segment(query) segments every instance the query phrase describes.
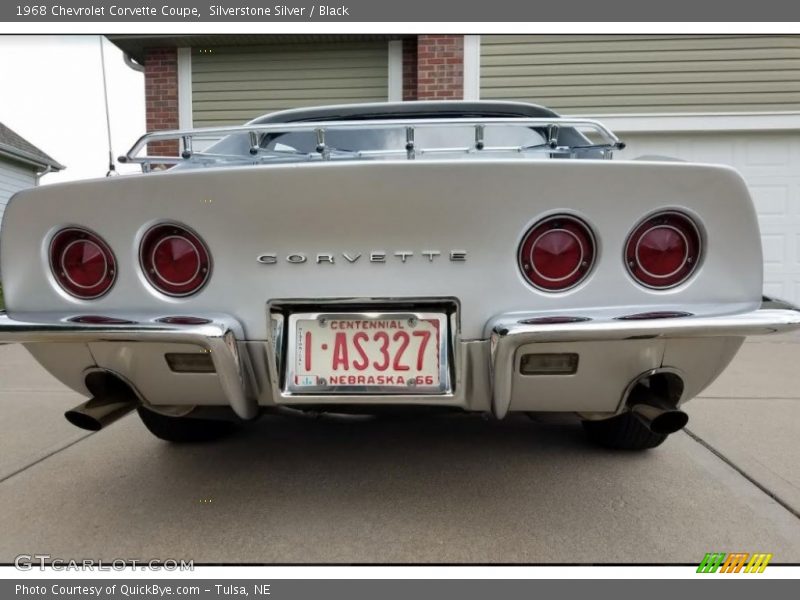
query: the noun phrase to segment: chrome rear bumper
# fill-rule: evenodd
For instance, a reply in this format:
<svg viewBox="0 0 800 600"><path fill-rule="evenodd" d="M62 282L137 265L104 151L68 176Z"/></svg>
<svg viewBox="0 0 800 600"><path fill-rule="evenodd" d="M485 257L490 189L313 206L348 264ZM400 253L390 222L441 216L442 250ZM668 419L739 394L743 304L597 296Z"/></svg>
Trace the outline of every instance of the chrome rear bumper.
<svg viewBox="0 0 800 600"><path fill-rule="evenodd" d="M617 318L589 319L577 322L548 324L526 324L518 318L500 317L491 323L492 385L493 411L498 418L503 418L508 411L513 394L513 381L519 360L517 352L521 347L543 343L569 343L724 337L736 338L785 332L800 328L800 308L785 302L764 297L761 308L750 312L716 316L695 316L689 315L676 318L658 318L635 320L621 320Z"/></svg>
<svg viewBox="0 0 800 600"><path fill-rule="evenodd" d="M591 319L580 322L530 325L517 315L501 315L489 323L490 339L471 342L453 340L458 346L453 368L458 387L451 396L430 398L394 396L391 402L415 404L426 403L446 404L472 410L490 410L501 419L509 410L549 410L582 411L570 398L589 392L599 376L613 381L608 395L619 399L631 378L650 368L660 367L664 352L657 347L664 341L677 347L672 353L680 354L682 340L701 338L708 340L740 339L746 336L778 333L800 328L800 309L786 303L765 298L758 310L718 316L692 316L626 321L589 314ZM224 399L240 418L250 419L258 415L259 406L286 403L272 381L277 372L268 373L265 361L269 361L269 341L246 342L241 325L230 315L204 315L210 323L198 325L159 324L155 319L139 319L137 323L108 325L73 323L64 315L48 315L48 322L29 322L12 319L0 312L0 343L38 344L47 345L65 343L64 351L56 360L63 360L72 344L130 343L189 344L205 349L211 356ZM521 354L538 351L533 347L547 343L553 352L581 352L582 377L560 378L557 388L549 388L551 396L566 397L566 401L544 406L541 402L519 403L520 397L543 396L546 392L541 386L545 378L529 378L520 384L519 363ZM630 373L615 368L613 347L636 359L625 364ZM362 396L347 401L367 404L387 399ZM331 396L318 401L334 405L343 399ZM616 400L611 398L600 411L613 411ZM80 371L96 365L75 365L74 374L83 377ZM701 344L692 342L694 355L702 354ZM690 364L694 358L681 354L681 361ZM178 386L187 379L176 379L174 385ZM138 377L150 377L140 371ZM138 385L130 376L131 385Z"/></svg>
<svg viewBox="0 0 800 600"><path fill-rule="evenodd" d="M246 397L249 384L247 358L238 351L237 340L243 337L241 325L231 317L222 315L208 316L209 323L197 325L166 324L153 321L127 324L91 324L77 323L64 319L43 323L12 320L4 313L0 313L0 344L15 343L29 344L48 343L130 342L191 344L203 348L210 354L221 386L228 402L237 415L245 419L253 418L257 413L257 404Z"/></svg>

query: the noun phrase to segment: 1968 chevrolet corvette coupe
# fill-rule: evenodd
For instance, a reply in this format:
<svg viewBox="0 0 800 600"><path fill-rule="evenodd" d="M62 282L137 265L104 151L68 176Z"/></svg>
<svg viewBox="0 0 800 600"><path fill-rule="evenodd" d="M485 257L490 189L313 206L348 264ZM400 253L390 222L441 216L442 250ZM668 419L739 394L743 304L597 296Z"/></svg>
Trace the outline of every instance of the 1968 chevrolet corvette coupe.
<svg viewBox="0 0 800 600"><path fill-rule="evenodd" d="M143 174L49 186L18 193L7 207L0 237L6 314L0 314L0 343L20 342L57 379L91 399L65 415L76 426L97 430L135 408L151 433L171 441L209 440L270 409L365 413L421 406L488 413L499 419L511 412L575 414L595 442L615 448L653 448L688 422L680 406L710 384L731 361L746 336L779 332L800 326L797 308L762 296L762 255L755 209L740 174L727 167L667 160L610 160L624 145L599 122L564 118L538 105L498 102L414 102L299 109L268 115L242 126L154 133L142 137L123 159L142 164Z"/></svg>

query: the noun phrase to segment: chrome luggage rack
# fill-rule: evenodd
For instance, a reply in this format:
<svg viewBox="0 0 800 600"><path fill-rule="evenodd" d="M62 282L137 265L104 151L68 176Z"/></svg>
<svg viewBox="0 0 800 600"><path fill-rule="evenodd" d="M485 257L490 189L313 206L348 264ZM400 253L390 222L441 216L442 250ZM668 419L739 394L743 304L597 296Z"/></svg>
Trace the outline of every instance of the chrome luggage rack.
<svg viewBox="0 0 800 600"><path fill-rule="evenodd" d="M614 150L621 150L626 146L616 135L598 121L587 119L553 118L431 118L427 119L389 119L316 121L289 123L271 123L150 132L140 137L128 152L119 158L120 163L139 163L144 173L148 172L156 165L175 165L190 162L197 166L263 164L273 162L288 162L403 157L410 160L430 154L464 154L511 153L524 156L543 156L569 158L585 157L611 159ZM339 130L393 130L400 129L404 131L405 145L397 149L351 150L339 149L327 143L329 132ZM422 148L415 142L416 130L443 126L466 126L474 129L474 142L470 146ZM544 143L530 146L490 146L485 143L486 128L499 125L524 127L538 130L547 137ZM317 141L314 153L291 150L268 150L260 146L264 134L282 134L292 132L313 132ZM249 140L249 153L233 154L199 151L193 149L195 139L214 140L237 134L247 135ZM165 141L179 141L179 154L171 156L140 155L148 144ZM581 143L563 144L559 142L560 132L569 131ZM589 130L599 135L602 141L595 143L581 133L580 129Z"/></svg>

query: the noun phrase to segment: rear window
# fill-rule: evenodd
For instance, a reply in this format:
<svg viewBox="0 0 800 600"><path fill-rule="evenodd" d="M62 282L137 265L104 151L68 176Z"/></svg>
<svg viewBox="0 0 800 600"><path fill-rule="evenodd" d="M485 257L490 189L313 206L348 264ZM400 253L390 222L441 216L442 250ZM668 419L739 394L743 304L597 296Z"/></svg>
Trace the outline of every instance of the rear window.
<svg viewBox="0 0 800 600"><path fill-rule="evenodd" d="M386 129L330 130L325 133L325 143L332 152L391 151L405 151L406 138L405 129L395 127ZM471 126L450 125L446 126L416 127L414 136L415 144L418 149L457 149L471 147L475 145L475 128ZM484 142L486 146L516 147L521 146L537 146L545 142L544 137L533 129L516 126L497 125L484 127ZM316 152L317 140L315 132L291 132L277 135L265 135L260 146L267 150L298 152L303 154Z"/></svg>

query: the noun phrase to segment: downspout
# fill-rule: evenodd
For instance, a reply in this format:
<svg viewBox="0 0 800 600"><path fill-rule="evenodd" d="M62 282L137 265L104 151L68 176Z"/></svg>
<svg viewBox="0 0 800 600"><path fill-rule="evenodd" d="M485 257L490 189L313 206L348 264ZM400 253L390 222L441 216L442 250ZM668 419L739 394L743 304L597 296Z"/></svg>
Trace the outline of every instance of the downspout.
<svg viewBox="0 0 800 600"><path fill-rule="evenodd" d="M144 66L138 63L131 58L128 53L123 53L123 59L126 65L130 68L138 72L144 72L145 70Z"/></svg>
<svg viewBox="0 0 800 600"><path fill-rule="evenodd" d="M48 164L43 171L39 172L36 173L36 177L35 184L36 185L38 186L41 178L47 174L53 171L52 165Z"/></svg>

